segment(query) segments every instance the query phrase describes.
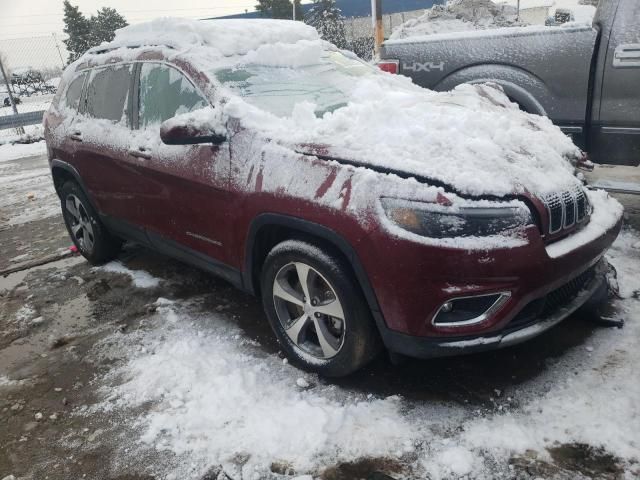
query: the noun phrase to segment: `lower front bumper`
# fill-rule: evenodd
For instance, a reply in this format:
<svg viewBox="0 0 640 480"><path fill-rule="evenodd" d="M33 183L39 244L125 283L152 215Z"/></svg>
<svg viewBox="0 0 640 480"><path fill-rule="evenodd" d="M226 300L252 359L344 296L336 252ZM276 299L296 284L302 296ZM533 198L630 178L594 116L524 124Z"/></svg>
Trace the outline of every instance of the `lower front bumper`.
<svg viewBox="0 0 640 480"><path fill-rule="evenodd" d="M577 310L593 297L600 296L606 298L608 286L606 278L608 263L603 258L594 267L594 276L569 302L561 306L551 313L525 325L510 328L508 324L503 330L482 336L458 337L454 339L448 338L417 337L388 330L383 333L385 346L393 352L416 358L429 358L461 355L502 348L524 342L537 336L552 328Z"/></svg>

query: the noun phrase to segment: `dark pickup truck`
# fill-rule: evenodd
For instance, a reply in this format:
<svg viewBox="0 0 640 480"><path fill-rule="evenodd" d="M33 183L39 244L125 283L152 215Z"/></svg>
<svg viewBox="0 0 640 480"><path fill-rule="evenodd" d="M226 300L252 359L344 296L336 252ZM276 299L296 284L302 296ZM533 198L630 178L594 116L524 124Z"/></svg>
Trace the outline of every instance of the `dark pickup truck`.
<svg viewBox="0 0 640 480"><path fill-rule="evenodd" d="M462 83L494 82L501 85L507 95L525 111L547 116L573 138L577 145L586 150L594 162L636 166L640 164L640 0L600 0L592 25L569 24L561 27L516 27L441 34L386 41L381 47L381 68L410 76L420 86L439 91L447 91Z"/></svg>

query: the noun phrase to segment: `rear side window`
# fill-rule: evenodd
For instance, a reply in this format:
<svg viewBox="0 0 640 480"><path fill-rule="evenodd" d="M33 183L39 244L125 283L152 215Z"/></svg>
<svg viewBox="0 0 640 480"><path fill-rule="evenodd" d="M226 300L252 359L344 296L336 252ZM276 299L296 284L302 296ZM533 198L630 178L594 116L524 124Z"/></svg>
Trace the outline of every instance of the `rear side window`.
<svg viewBox="0 0 640 480"><path fill-rule="evenodd" d="M65 99L64 104L65 102L66 107L77 111L79 106L80 99L82 92L82 87L87 74L83 73L75 78L70 84L66 92Z"/></svg>
<svg viewBox="0 0 640 480"><path fill-rule="evenodd" d="M162 64L146 63L141 66L140 77L139 100L139 120L140 128L158 124L176 115L205 107L209 104L200 94L193 85L182 73L175 69Z"/></svg>
<svg viewBox="0 0 640 480"><path fill-rule="evenodd" d="M132 65L122 65L96 69L92 71L87 89L86 112L90 117L105 119L115 122L126 121L129 91L132 74Z"/></svg>

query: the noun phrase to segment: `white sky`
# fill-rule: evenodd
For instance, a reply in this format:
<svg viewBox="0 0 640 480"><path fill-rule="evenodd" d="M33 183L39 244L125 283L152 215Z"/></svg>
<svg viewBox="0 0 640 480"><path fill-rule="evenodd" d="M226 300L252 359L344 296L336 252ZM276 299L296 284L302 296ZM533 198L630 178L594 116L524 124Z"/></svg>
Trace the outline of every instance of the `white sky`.
<svg viewBox="0 0 640 480"><path fill-rule="evenodd" d="M113 7L126 18L129 23L136 23L161 16L176 16L194 18L212 17L238 13L242 13L246 10L253 11L255 6L258 2L254 0L149 0L134 1L127 0L71 0L71 4L79 6L81 11L86 15L90 15L96 12L100 7ZM41 35L61 34L63 27L63 0L0 0L0 40L12 38L31 37Z"/></svg>

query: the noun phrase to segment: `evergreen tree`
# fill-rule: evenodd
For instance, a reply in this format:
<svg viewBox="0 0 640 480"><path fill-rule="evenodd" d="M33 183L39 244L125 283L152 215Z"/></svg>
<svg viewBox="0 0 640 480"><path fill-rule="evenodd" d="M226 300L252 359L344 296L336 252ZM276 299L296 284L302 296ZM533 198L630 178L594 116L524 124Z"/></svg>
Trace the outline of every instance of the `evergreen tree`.
<svg viewBox="0 0 640 480"><path fill-rule="evenodd" d="M289 0L258 0L258 4L254 8L260 12L263 17L267 17L279 19L292 19L293 9L293 3ZM296 20L302 20L302 12L300 4L300 0L295 0L296 16Z"/></svg>
<svg viewBox="0 0 640 480"><path fill-rule="evenodd" d="M64 0L64 32L68 37L64 42L69 53L68 63L71 63L81 56L90 46L89 42L90 32L90 23L79 10L78 6L72 6L68 0Z"/></svg>
<svg viewBox="0 0 640 480"><path fill-rule="evenodd" d="M97 15L91 17L90 22L91 29L90 40L91 47L99 45L103 42L108 42L114 39L115 34L115 30L122 28L128 25L124 17L121 15L113 8L103 7L102 9L98 10Z"/></svg>
<svg viewBox="0 0 640 480"><path fill-rule="evenodd" d="M340 48L346 48L347 44L346 40L345 31L344 18L341 11L336 5L336 0L314 0L313 5L305 17L304 22L316 28L322 38L334 44Z"/></svg>

